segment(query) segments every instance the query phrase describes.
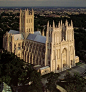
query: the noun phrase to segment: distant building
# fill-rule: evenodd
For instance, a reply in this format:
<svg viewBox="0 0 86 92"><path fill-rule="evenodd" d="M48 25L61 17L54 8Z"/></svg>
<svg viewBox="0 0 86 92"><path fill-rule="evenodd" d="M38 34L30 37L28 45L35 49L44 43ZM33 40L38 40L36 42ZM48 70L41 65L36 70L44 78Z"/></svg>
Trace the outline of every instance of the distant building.
<svg viewBox="0 0 86 92"><path fill-rule="evenodd" d="M58 73L65 70L75 66L78 61L79 63L79 59L78 55L76 58L75 53L74 36L73 24L71 20L71 24L68 25L68 23L67 19L64 25L61 20L61 23L60 21L57 27L54 22L53 20L53 25L52 28L48 21L47 26L47 28L46 37L41 35L41 33L38 31L34 32L34 11L29 11L28 9L24 11L20 10L20 26L19 31L11 30L4 35L3 40L3 48L8 51L11 52L15 53L15 55L16 55L25 61L30 63L36 65L35 69L36 68L40 71L42 75L46 74L52 71L56 73ZM43 31L42 33L44 35Z"/></svg>

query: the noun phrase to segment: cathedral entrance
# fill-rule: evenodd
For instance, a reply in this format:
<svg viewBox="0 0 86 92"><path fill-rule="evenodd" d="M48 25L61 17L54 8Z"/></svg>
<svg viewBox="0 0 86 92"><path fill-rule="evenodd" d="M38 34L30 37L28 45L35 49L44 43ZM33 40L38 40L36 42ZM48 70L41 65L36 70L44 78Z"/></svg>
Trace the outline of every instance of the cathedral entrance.
<svg viewBox="0 0 86 92"><path fill-rule="evenodd" d="M67 49L65 47L62 52L62 63L63 65L62 66L64 71L67 67Z"/></svg>

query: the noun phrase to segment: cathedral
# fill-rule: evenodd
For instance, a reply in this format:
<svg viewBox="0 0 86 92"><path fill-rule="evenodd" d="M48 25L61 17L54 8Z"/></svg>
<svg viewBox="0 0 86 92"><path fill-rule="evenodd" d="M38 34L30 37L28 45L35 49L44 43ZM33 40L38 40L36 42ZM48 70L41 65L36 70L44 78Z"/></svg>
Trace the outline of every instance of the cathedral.
<svg viewBox="0 0 86 92"><path fill-rule="evenodd" d="M66 19L65 23L61 23L63 22L61 21L60 20L57 26L53 20L53 25L51 26L48 20L47 26L46 35L45 37L43 32L42 36L40 31L35 31L34 33L34 12L32 8L32 11L30 11L27 9L24 10L20 10L20 16L19 31L13 30L8 31L10 32L6 32L6 33L3 37L3 48L8 51L13 53L22 59L26 62L28 62L34 65L34 68L38 71L43 75L51 72L58 73L71 68L77 65L75 64L79 62L79 57L77 56L75 56L75 49L74 36L73 24L72 20L70 25Z"/></svg>

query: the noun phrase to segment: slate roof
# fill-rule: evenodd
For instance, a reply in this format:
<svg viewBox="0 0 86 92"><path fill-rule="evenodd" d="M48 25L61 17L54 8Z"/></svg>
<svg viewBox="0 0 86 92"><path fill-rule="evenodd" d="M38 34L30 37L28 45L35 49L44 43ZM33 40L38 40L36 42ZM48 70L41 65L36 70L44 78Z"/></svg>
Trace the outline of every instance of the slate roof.
<svg viewBox="0 0 86 92"><path fill-rule="evenodd" d="M29 40L31 40L42 43L46 43L46 37L45 36L41 36L41 35L40 31L36 31L36 32L33 33L35 34L29 34L27 38ZM14 36L14 40L23 40L24 38L22 34L19 34L19 31L14 30L10 30L9 33L12 33Z"/></svg>
<svg viewBox="0 0 86 92"><path fill-rule="evenodd" d="M7 33L18 34L19 34L19 31L13 30L11 30Z"/></svg>
<svg viewBox="0 0 86 92"><path fill-rule="evenodd" d="M31 40L42 43L46 43L46 37L44 36L39 35L35 34L29 34L27 38L29 40Z"/></svg>

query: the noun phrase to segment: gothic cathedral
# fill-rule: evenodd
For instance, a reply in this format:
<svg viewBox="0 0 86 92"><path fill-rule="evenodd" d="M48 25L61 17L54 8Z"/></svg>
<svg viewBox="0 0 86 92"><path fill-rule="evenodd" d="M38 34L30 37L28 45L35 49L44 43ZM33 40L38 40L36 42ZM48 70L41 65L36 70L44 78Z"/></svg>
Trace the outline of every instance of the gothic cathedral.
<svg viewBox="0 0 86 92"><path fill-rule="evenodd" d="M39 30L34 32L34 12L32 8L32 11L30 11L27 9L28 10L20 10L20 16L19 31L13 30L8 31L10 32L6 32L6 33L3 37L3 48L8 51L13 53L22 59L26 62L28 62L34 65L34 69L35 68L43 75L51 72L52 71L56 73L58 73L65 70L69 69L77 65L75 64L79 62L79 57L77 56L75 56L75 50L74 35L73 24L72 20L70 25L66 19L65 24L62 23L62 21L59 21L58 25L55 25L54 21L53 20L53 25L51 26L48 20L47 27L46 36L44 36L44 32L42 36Z"/></svg>

